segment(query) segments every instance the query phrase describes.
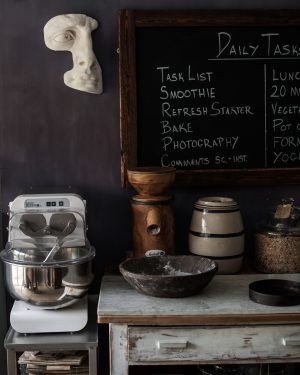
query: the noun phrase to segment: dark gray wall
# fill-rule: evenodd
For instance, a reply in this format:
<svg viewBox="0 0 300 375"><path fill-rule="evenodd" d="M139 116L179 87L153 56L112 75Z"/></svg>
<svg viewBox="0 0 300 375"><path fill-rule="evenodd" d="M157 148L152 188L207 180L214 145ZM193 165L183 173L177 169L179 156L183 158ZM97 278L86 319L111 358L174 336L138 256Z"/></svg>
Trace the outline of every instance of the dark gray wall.
<svg viewBox="0 0 300 375"><path fill-rule="evenodd" d="M30 186L75 186L88 201L89 240L96 246L97 254L95 265L96 274L95 289L99 286L99 277L106 262L123 260L126 251L131 249L131 212L129 198L133 193L132 189L121 190L120 183L119 106L118 95L117 17L119 9L126 8L187 8L300 8L298 0L265 1L177 0L121 0L53 0L49 1L33 0L0 0L0 166L2 174L1 189L2 208L6 210L9 201ZM51 17L65 13L85 13L97 19L100 23L99 29L93 33L95 52L103 69L104 95L92 95L68 88L63 84L63 73L72 66L70 53L50 51L45 45L43 39L43 27ZM240 204L246 227L250 252L253 226L269 206L282 197L291 196L300 201L300 190L296 187L219 188L175 189L176 243L179 252L187 252L187 232L194 201L200 196L215 194L233 196Z"/></svg>
<svg viewBox="0 0 300 375"><path fill-rule="evenodd" d="M117 15L118 9L187 8L300 8L299 0L227 0L97 0L0 0L0 157L1 179L1 206L6 211L8 202L30 186L76 186L88 203L89 240L96 246L97 254L95 265L96 276L93 291L97 293L104 264L111 261L118 262L124 258L126 251L131 249L131 214L129 198L133 193L132 189L121 190L120 185L119 106L118 99ZM43 27L51 17L65 13L84 13L97 19L101 27L93 33L95 52L103 69L104 94L100 96L79 92L63 85L63 73L71 67L71 55L66 52L55 52L46 48L43 39ZM300 202L300 188L294 187L221 188L206 188L175 190L176 245L180 253L187 252L187 232L194 202L200 196L216 194L232 196L240 203L247 232L247 249L250 256L252 251L252 236L254 224L261 218L269 206L281 198L291 196ZM0 368L3 369L3 351L0 357ZM2 337L5 330L1 317Z"/></svg>

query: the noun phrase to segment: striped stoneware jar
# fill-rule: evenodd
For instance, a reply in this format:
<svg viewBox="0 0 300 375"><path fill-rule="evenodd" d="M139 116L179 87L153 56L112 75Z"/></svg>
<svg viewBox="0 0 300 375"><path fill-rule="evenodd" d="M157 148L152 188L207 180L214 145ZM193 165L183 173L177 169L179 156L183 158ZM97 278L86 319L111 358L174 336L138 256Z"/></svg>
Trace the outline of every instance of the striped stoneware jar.
<svg viewBox="0 0 300 375"><path fill-rule="evenodd" d="M191 253L207 257L216 261L218 265L218 274L229 274L238 272L242 265L244 250L244 228L238 204L232 198L224 197L205 197L197 200L195 204L189 231L189 249Z"/></svg>

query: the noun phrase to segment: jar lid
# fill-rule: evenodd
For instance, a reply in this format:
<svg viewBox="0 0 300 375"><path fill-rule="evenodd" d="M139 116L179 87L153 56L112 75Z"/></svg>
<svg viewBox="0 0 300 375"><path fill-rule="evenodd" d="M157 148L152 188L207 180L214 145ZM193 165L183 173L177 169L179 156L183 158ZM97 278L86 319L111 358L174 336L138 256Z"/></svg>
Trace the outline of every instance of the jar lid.
<svg viewBox="0 0 300 375"><path fill-rule="evenodd" d="M238 207L238 206L237 202L233 199L229 197L211 196L213 197L206 197L200 198L196 201L195 206L197 208L208 208L221 209L234 208Z"/></svg>
<svg viewBox="0 0 300 375"><path fill-rule="evenodd" d="M282 199L281 203L279 204L268 214L266 223L264 225L265 228L278 232L282 233L283 232L292 233L296 232L300 233L299 209L294 206L294 200L291 198L287 199Z"/></svg>

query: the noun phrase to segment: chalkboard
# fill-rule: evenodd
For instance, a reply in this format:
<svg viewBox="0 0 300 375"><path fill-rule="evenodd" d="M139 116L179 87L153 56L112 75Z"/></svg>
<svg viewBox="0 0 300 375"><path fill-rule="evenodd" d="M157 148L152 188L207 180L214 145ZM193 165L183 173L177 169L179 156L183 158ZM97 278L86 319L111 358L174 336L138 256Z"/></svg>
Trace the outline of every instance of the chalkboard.
<svg viewBox="0 0 300 375"><path fill-rule="evenodd" d="M120 58L121 143L122 171L122 185L126 186L126 170L138 166L172 166L177 168L177 185L251 184L300 183L300 11L131 11L125 10L120 13L119 49Z"/></svg>

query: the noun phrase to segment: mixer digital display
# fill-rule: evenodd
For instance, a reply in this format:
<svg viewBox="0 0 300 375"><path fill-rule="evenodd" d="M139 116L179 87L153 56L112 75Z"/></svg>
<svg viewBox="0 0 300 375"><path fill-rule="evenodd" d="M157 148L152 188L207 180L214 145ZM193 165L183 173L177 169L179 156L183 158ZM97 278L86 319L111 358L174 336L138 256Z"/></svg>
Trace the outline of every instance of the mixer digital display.
<svg viewBox="0 0 300 375"><path fill-rule="evenodd" d="M68 199L59 197L57 198L51 198L51 201L48 196L48 198L43 198L37 199L39 198L31 199L26 199L24 203L26 209L27 208L48 208L57 207L61 208L70 207L70 203Z"/></svg>

